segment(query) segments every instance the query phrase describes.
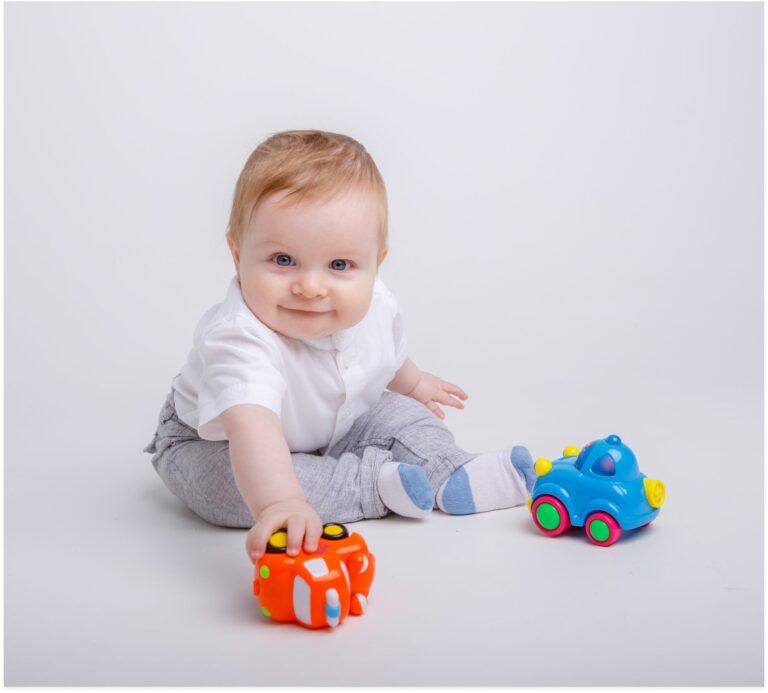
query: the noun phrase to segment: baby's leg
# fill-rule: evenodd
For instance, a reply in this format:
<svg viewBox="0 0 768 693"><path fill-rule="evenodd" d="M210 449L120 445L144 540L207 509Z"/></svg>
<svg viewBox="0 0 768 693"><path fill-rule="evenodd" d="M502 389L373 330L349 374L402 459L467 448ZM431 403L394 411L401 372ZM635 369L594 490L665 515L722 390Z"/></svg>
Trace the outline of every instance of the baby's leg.
<svg viewBox="0 0 768 693"><path fill-rule="evenodd" d="M402 463L417 465L423 469L435 494L452 473L478 455L465 451L456 445L453 436L444 423L426 407L412 398L385 391L375 407L357 419L348 433L327 452L332 458L349 451L358 456L371 446L391 451L393 460Z"/></svg>
<svg viewBox="0 0 768 693"><path fill-rule="evenodd" d="M295 473L309 503L318 513L323 521L350 522L363 519L383 517L390 510L406 516L419 517L431 511L434 495L422 470L412 465L400 465L392 462L392 452L374 447L366 447L357 454L342 451L334 457L300 453L291 454ZM232 473L228 441L208 441L200 439L197 432L178 419L170 395L160 413L157 432L145 452L155 453L151 462L169 490L197 515L214 524L231 527L251 527L255 521L239 492Z"/></svg>
<svg viewBox="0 0 768 693"><path fill-rule="evenodd" d="M199 439L178 443L153 459L153 465L168 488L193 512L207 521L220 526L250 528L255 522L238 489L232 472L227 441L207 441ZM391 460L391 452L369 448L359 457L351 453L342 454L339 458L325 457L311 454L295 453L291 455L296 476L305 494L307 502L317 511L323 522L352 522L363 519L383 517L388 511L377 492L377 479L383 466Z"/></svg>
<svg viewBox="0 0 768 693"><path fill-rule="evenodd" d="M196 437L180 442L153 457L152 464L168 489L198 516L215 525L227 527L252 527L254 521L235 484L229 460L228 441L206 441Z"/></svg>
<svg viewBox="0 0 768 693"><path fill-rule="evenodd" d="M532 458L526 447L516 446L498 451L478 455L464 466L454 472L438 491L436 501L439 508L447 513L461 515L512 507L524 503L533 486L535 475Z"/></svg>
<svg viewBox="0 0 768 693"><path fill-rule="evenodd" d="M465 514L510 507L524 503L534 479L533 463L527 449L521 446L496 452L482 454L470 453L457 446L452 434L441 420L422 404L408 397L386 391L373 409L356 421L347 436L329 451L332 456L348 450L357 453L372 445L391 450L394 460L421 466L430 482L439 508L451 514Z"/></svg>

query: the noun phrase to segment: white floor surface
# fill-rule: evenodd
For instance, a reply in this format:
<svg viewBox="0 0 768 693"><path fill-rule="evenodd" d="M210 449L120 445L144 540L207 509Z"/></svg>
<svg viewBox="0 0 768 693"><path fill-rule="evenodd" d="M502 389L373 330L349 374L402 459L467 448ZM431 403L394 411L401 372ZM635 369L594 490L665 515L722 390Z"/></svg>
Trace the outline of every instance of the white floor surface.
<svg viewBox="0 0 768 693"><path fill-rule="evenodd" d="M55 429L33 441L38 460L28 459L24 474L6 474L5 684L9 685L661 685L761 685L763 673L762 477L738 478L727 493L718 472L718 456L756 471L754 441L760 422L749 416L721 419L721 433L691 448L693 416L679 419L677 428L655 438L639 430L634 441L642 469L665 480L669 497L656 523L609 548L593 547L579 530L553 540L538 533L524 507L457 518L437 512L423 522L393 517L351 525L365 536L379 563L366 616L349 618L335 631L311 631L266 620L251 592L252 570L243 550L244 531L215 528L194 517L163 487L145 456L131 452L120 466L103 462L110 445L105 431L91 463L77 476L63 458L68 453ZM693 455L701 455L701 474L690 475ZM39 470L46 467L46 483L38 488ZM52 472L50 461L58 456L62 466Z"/></svg>

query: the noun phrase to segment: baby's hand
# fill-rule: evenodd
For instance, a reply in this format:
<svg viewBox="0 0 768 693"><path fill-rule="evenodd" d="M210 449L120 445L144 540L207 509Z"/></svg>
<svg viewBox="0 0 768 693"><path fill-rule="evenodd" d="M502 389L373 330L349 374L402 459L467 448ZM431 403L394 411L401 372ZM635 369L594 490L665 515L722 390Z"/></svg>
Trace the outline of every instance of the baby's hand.
<svg viewBox="0 0 768 693"><path fill-rule="evenodd" d="M287 528L288 537L287 550L288 555L294 556L298 554L303 539L305 551L312 553L317 549L322 530L322 523L319 517L312 507L303 500L295 499L291 499L277 502L266 507L256 519L256 524L249 530L246 540L246 551L254 564L265 552L267 542L274 531L283 528Z"/></svg>
<svg viewBox="0 0 768 693"><path fill-rule="evenodd" d="M441 420L446 418L439 404L443 404L460 409L464 408L464 404L455 397L465 400L469 397L460 387L443 380L432 374L421 371L418 385L407 395L425 404Z"/></svg>

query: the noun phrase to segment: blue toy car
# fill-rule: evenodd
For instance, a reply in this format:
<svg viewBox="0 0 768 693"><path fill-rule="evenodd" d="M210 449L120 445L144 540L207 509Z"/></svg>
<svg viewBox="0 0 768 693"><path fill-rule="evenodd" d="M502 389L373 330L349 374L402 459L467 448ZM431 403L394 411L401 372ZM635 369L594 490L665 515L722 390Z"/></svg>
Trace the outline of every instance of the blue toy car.
<svg viewBox="0 0 768 693"><path fill-rule="evenodd" d="M537 460L535 467L538 475L529 503L534 523L547 536L557 536L570 528L584 526L589 540L600 546L609 546L619 539L623 530L630 530L645 526L656 518L665 499L665 488L662 481L648 478L640 472L634 453L616 434L588 443L581 451L573 446L566 448L562 457L554 461L544 458Z"/></svg>

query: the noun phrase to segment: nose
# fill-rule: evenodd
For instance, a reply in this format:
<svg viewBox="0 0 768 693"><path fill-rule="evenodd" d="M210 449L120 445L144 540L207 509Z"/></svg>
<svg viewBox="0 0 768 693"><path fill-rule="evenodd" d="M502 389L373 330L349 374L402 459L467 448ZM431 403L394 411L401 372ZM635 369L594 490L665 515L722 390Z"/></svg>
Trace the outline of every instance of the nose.
<svg viewBox="0 0 768 693"><path fill-rule="evenodd" d="M327 289L315 273L306 273L297 278L291 287L291 291L294 296L302 296L307 299L322 298L327 297Z"/></svg>

